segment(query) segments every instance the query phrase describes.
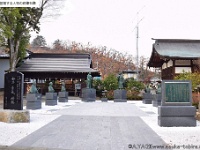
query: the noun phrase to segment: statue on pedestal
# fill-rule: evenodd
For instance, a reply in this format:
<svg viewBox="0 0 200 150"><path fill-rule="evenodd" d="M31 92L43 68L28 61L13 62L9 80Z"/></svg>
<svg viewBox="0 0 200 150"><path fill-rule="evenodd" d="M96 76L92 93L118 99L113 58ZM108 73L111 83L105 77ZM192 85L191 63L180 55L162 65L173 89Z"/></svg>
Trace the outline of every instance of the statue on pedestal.
<svg viewBox="0 0 200 150"><path fill-rule="evenodd" d="M54 87L53 89L53 84L54 83L50 82L48 88L48 92L52 93L55 92Z"/></svg>
<svg viewBox="0 0 200 150"><path fill-rule="evenodd" d="M39 93L36 87L36 81L33 81L32 86L31 84L30 92L28 92L32 94Z"/></svg>

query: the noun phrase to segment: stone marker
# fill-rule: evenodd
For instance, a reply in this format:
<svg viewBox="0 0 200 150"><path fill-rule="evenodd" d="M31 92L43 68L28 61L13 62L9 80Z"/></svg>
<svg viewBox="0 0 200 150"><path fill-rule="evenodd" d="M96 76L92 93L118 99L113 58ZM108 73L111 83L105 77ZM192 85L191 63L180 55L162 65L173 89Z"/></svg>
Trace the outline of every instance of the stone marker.
<svg viewBox="0 0 200 150"><path fill-rule="evenodd" d="M4 97L4 109L21 110L23 110L23 91L24 75L22 73L18 72L9 72L5 74L5 78Z"/></svg>
<svg viewBox="0 0 200 150"><path fill-rule="evenodd" d="M196 126L196 121L195 117L196 113L196 109L192 104L192 96L191 81L171 80L163 80L162 83L162 99L161 106L158 107L158 125L161 126L167 127L180 126Z"/></svg>
<svg viewBox="0 0 200 150"><path fill-rule="evenodd" d="M0 120L1 122L12 123L17 123L30 122L30 112L27 110L23 110L23 90L24 76L22 73L18 72L9 72L5 74L4 100L4 110L0 110Z"/></svg>

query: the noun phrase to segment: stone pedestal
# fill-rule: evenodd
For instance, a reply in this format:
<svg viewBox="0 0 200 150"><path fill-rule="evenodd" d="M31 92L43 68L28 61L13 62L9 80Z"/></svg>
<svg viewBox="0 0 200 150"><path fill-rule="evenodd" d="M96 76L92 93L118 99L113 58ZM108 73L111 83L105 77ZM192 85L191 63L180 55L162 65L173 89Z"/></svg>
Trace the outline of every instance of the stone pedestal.
<svg viewBox="0 0 200 150"><path fill-rule="evenodd" d="M144 93L143 96L143 103L146 104L152 104L153 96L151 93Z"/></svg>
<svg viewBox="0 0 200 150"><path fill-rule="evenodd" d="M154 100L152 102L153 106L156 107L161 106L161 102L162 96L161 94L158 94L154 95Z"/></svg>
<svg viewBox="0 0 200 150"><path fill-rule="evenodd" d="M127 102L127 91L123 89L116 89L118 90L114 90L114 102Z"/></svg>
<svg viewBox="0 0 200 150"><path fill-rule="evenodd" d="M102 103L103 102L107 102L109 100L106 98L101 98Z"/></svg>
<svg viewBox="0 0 200 150"><path fill-rule="evenodd" d="M58 101L61 102L68 102L68 92L59 92L58 95Z"/></svg>
<svg viewBox="0 0 200 150"><path fill-rule="evenodd" d="M0 110L0 122L13 123L26 123L30 122L30 112L27 110Z"/></svg>
<svg viewBox="0 0 200 150"><path fill-rule="evenodd" d="M46 98L45 105L49 105L52 106L57 105L57 93L53 93L47 92L46 94Z"/></svg>
<svg viewBox="0 0 200 150"><path fill-rule="evenodd" d="M82 91L82 101L88 102L92 102L96 100L96 89L90 88L83 88Z"/></svg>
<svg viewBox="0 0 200 150"><path fill-rule="evenodd" d="M41 99L41 94L29 94L31 93L27 94L26 99L27 101L26 105L26 109L34 109L32 110L37 109L41 109L42 104Z"/></svg>
<svg viewBox="0 0 200 150"><path fill-rule="evenodd" d="M196 113L196 108L193 106L159 106L158 109L158 124L159 126L168 127L192 127L196 126L196 121L195 117Z"/></svg>

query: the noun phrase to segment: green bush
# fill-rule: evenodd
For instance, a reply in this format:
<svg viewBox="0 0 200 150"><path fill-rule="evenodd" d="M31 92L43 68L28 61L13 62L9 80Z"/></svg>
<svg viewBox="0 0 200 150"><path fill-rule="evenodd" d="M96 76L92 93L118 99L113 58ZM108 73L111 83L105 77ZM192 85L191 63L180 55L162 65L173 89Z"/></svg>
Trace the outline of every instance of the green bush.
<svg viewBox="0 0 200 150"><path fill-rule="evenodd" d="M200 105L196 102L193 102L192 105L193 106L197 107L195 108L198 109L198 105Z"/></svg>
<svg viewBox="0 0 200 150"><path fill-rule="evenodd" d="M118 84L117 77L113 74L109 74L111 75L107 75L109 76L105 78L103 82L104 88L104 89L109 91L112 90L116 90L118 88Z"/></svg>
<svg viewBox="0 0 200 150"><path fill-rule="evenodd" d="M137 81L133 78L129 78L125 80L125 88L128 90L132 90L139 91L145 88L144 84L142 82L138 81Z"/></svg>
<svg viewBox="0 0 200 150"><path fill-rule="evenodd" d="M140 100L143 98L141 96L137 96L139 95L139 91L135 90L127 90L127 99L130 100Z"/></svg>
<svg viewBox="0 0 200 150"><path fill-rule="evenodd" d="M192 90L195 90L196 89L199 84L200 86L200 74L196 72L194 72L196 73L186 72L182 71L184 72L175 77L176 80L191 80L192 84Z"/></svg>

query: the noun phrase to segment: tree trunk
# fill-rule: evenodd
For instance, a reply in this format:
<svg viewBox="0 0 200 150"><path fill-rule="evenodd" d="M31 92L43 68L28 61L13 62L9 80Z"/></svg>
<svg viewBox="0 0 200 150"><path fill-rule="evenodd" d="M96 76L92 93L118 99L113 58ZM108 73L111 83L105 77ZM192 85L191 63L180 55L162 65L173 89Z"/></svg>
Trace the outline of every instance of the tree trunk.
<svg viewBox="0 0 200 150"><path fill-rule="evenodd" d="M17 40L16 45L13 38L9 38L9 42L10 52L10 67L9 71L15 71L16 70L16 66L19 60L18 58L19 44L19 40Z"/></svg>

